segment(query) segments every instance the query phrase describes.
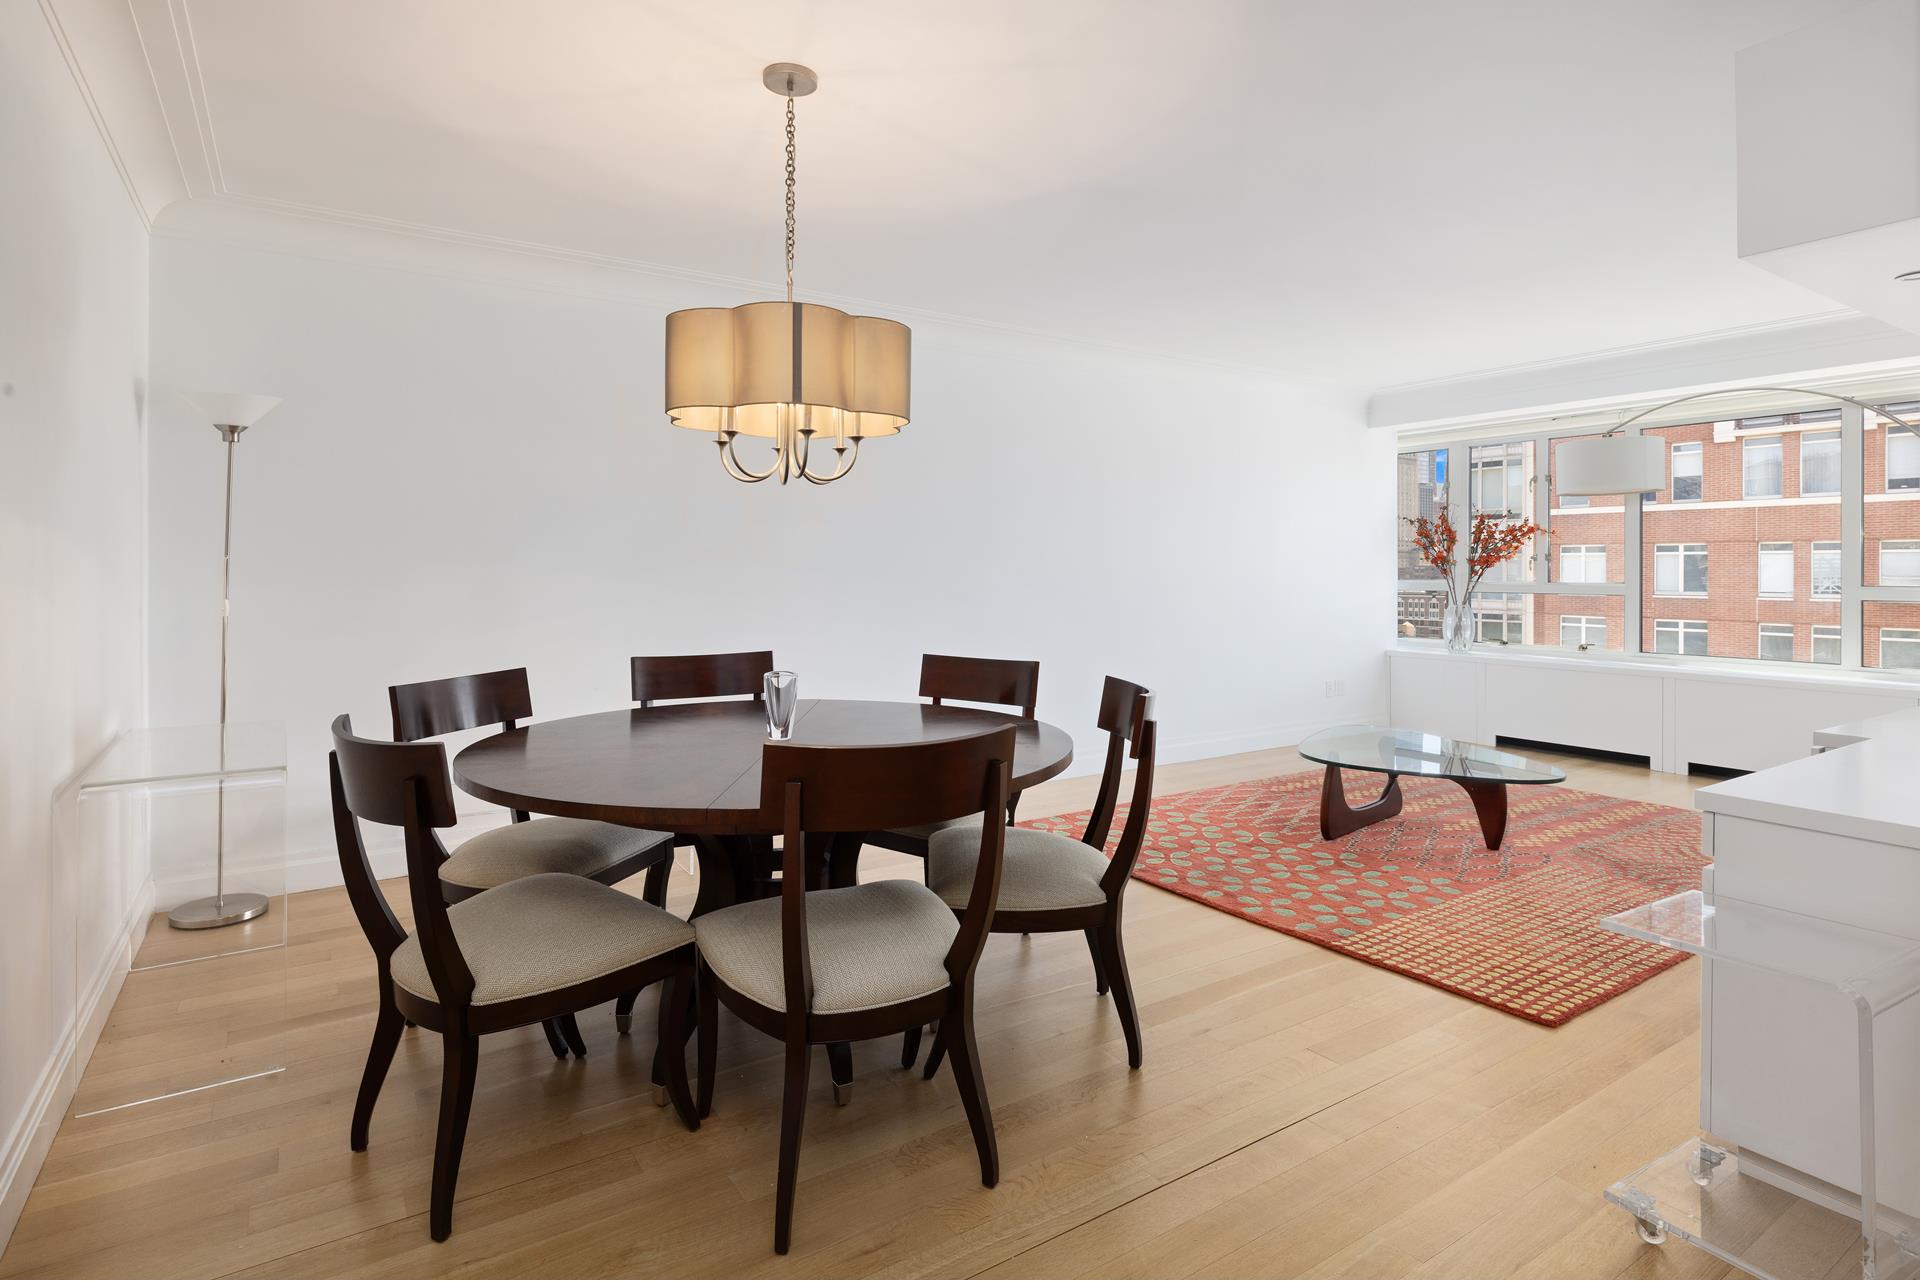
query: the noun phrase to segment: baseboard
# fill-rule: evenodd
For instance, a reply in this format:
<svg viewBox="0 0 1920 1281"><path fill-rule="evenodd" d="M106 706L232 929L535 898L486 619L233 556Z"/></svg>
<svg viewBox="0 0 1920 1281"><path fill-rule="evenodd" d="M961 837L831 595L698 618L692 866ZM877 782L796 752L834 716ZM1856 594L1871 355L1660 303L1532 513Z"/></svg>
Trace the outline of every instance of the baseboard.
<svg viewBox="0 0 1920 1281"><path fill-rule="evenodd" d="M155 886L149 877L138 890L115 943L100 960L69 1023L54 1046L20 1115L15 1119L0 1150L0 1252L5 1249L65 1113L121 989L154 908Z"/></svg>

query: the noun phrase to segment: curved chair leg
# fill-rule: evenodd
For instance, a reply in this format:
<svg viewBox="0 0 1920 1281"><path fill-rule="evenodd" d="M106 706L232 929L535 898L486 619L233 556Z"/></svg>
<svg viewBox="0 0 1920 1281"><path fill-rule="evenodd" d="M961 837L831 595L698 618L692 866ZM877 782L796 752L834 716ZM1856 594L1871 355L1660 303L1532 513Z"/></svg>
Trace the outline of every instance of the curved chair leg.
<svg viewBox="0 0 1920 1281"><path fill-rule="evenodd" d="M683 1123L691 1131L698 1131L699 1122L686 1070L686 1032L691 994L692 975L690 970L670 975L664 985L661 998L658 1059L664 1057L666 1091Z"/></svg>
<svg viewBox="0 0 1920 1281"><path fill-rule="evenodd" d="M622 1036L630 1036L632 1023L632 1011L639 995L638 991L622 995L617 999L614 1014L617 1032Z"/></svg>
<svg viewBox="0 0 1920 1281"><path fill-rule="evenodd" d="M797 1176L798 1158L806 1106L812 1047L804 1042L787 1044L779 1162L777 1177L774 1246L776 1253L785 1255L789 1249Z"/></svg>
<svg viewBox="0 0 1920 1281"><path fill-rule="evenodd" d="M934 1028L934 1035L923 1072L923 1079L930 1081L936 1075L941 1062L946 1053L945 1034L945 1020Z"/></svg>
<svg viewBox="0 0 1920 1281"><path fill-rule="evenodd" d="M1116 1007L1127 1043L1129 1066L1137 1070L1143 1064L1143 1048L1140 1027L1124 953L1118 912L1114 911L1106 923L1099 927L1098 936Z"/></svg>
<svg viewBox="0 0 1920 1281"><path fill-rule="evenodd" d="M710 1115L715 1085L719 1005L716 981L703 963L696 963L695 979L697 1006L697 1071L698 1079L697 1112L702 1119Z"/></svg>
<svg viewBox="0 0 1920 1281"><path fill-rule="evenodd" d="M352 1118L350 1132L350 1149L357 1152L366 1151L371 1116L406 1022L388 996L383 995Z"/></svg>
<svg viewBox="0 0 1920 1281"><path fill-rule="evenodd" d="M550 1019L543 1020L541 1025L550 1048L557 1059L564 1060L568 1055L568 1047L555 1021Z"/></svg>
<svg viewBox="0 0 1920 1281"><path fill-rule="evenodd" d="M675 866L671 846L665 858L647 869L644 877L642 899L655 907L665 908L671 874Z"/></svg>
<svg viewBox="0 0 1920 1281"><path fill-rule="evenodd" d="M962 993L949 1007L948 1017L942 1020L941 1037L951 1054L954 1076L977 1148L983 1186L991 1188L997 1185L999 1174L997 1143L974 1035L970 994Z"/></svg>
<svg viewBox="0 0 1920 1281"><path fill-rule="evenodd" d="M1092 958L1096 988L1096 994L1104 996L1108 992L1109 982L1102 954L1102 947L1099 935L1096 929L1089 928L1083 932Z"/></svg>
<svg viewBox="0 0 1920 1281"><path fill-rule="evenodd" d="M903 1070L912 1068L918 1056L922 1037L922 1028L917 1025L908 1029L903 1036L901 1066Z"/></svg>
<svg viewBox="0 0 1920 1281"><path fill-rule="evenodd" d="M576 1057L583 1059L586 1055L586 1047L575 1016L570 1013L558 1017L553 1021L557 1026L567 1045Z"/></svg>
<svg viewBox="0 0 1920 1281"><path fill-rule="evenodd" d="M450 1234L452 1212L459 1169L475 1086L478 1054L478 1037L446 1032L443 1036L443 1076L430 1201L430 1234L434 1241L445 1241Z"/></svg>

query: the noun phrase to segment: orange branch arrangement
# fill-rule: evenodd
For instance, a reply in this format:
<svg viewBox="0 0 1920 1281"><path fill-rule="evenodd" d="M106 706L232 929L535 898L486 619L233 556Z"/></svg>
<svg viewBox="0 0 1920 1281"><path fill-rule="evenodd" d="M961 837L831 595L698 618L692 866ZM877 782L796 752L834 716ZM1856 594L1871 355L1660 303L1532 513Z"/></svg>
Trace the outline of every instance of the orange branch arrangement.
<svg viewBox="0 0 1920 1281"><path fill-rule="evenodd" d="M1476 512L1470 525L1466 557L1468 574L1463 595L1458 595L1454 571L1459 535L1444 509L1437 517L1404 518L1413 528L1413 542L1422 562L1440 571L1445 582L1450 617L1471 597L1489 570L1516 558L1527 549L1533 536L1546 531L1541 526L1508 513Z"/></svg>

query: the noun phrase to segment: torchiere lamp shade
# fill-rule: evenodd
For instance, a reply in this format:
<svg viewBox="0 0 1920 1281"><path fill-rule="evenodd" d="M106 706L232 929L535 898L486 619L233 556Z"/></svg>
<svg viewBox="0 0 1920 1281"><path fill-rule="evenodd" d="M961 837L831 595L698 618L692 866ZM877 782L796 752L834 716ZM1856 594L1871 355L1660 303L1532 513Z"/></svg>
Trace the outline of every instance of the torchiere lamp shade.
<svg viewBox="0 0 1920 1281"><path fill-rule="evenodd" d="M215 392L187 392L182 395L212 423L219 426L248 427L254 425L281 403L281 399L273 396L245 393Z"/></svg>
<svg viewBox="0 0 1920 1281"><path fill-rule="evenodd" d="M897 322L810 303L758 302L730 308L697 308L673 312L666 317L665 395L667 416L675 426L712 433L731 431L750 437L777 439L786 406L800 410L800 426L822 437L852 439L897 434L910 418L910 329Z"/></svg>

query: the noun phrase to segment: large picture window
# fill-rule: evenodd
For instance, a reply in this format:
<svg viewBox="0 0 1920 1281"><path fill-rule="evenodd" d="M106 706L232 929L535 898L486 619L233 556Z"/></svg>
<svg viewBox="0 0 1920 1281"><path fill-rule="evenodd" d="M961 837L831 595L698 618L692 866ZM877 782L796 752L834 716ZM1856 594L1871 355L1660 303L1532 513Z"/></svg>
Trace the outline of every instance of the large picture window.
<svg viewBox="0 0 1920 1281"><path fill-rule="evenodd" d="M1445 446L1412 448L1401 456L1401 515L1448 513L1463 532L1473 515L1490 513L1533 521L1543 529L1517 559L1487 574L1476 600L1472 635L1485 642L1851 668L1888 666L1920 672L1920 438L1887 415L1920 421L1920 396L1868 397L1886 411L1781 395L1781 412L1689 421L1672 417L1628 423L1626 432L1659 441L1668 464L1658 488L1621 495L1573 495L1560 492L1560 450L1608 428L1562 430L1558 419L1476 437L1452 430ZM1402 539L1400 635L1423 638L1438 633L1437 574L1410 562Z"/></svg>

